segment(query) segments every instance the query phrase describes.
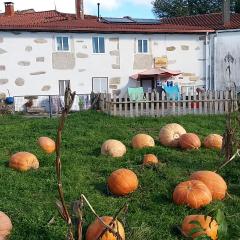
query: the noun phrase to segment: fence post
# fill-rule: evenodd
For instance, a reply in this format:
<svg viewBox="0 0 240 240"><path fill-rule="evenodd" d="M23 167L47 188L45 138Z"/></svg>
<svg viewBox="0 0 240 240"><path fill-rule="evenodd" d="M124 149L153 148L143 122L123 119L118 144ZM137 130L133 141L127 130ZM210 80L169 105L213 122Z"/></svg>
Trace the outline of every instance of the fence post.
<svg viewBox="0 0 240 240"><path fill-rule="evenodd" d="M119 96L119 116L122 116L122 98L123 97Z"/></svg>
<svg viewBox="0 0 240 240"><path fill-rule="evenodd" d="M161 98L161 116L164 116L165 114L165 97L166 99L165 93L166 92L162 91Z"/></svg>
<svg viewBox="0 0 240 240"><path fill-rule="evenodd" d="M117 94L113 94L113 115L116 116L117 114L117 106L116 103L117 105L116 95Z"/></svg>
<svg viewBox="0 0 240 240"><path fill-rule="evenodd" d="M52 99L50 95L49 98L49 117L52 118Z"/></svg>
<svg viewBox="0 0 240 240"><path fill-rule="evenodd" d="M217 114L219 110L219 92L216 90L214 93L214 113Z"/></svg>
<svg viewBox="0 0 240 240"><path fill-rule="evenodd" d="M127 117L128 113L128 96L126 92L124 99L124 116Z"/></svg>
<svg viewBox="0 0 240 240"><path fill-rule="evenodd" d="M145 115L148 116L149 112L149 94L147 91L146 96L146 110Z"/></svg>
<svg viewBox="0 0 240 240"><path fill-rule="evenodd" d="M187 102L186 103L187 97L185 91L182 95L183 107L182 114L185 115L186 114L186 110Z"/></svg>
<svg viewBox="0 0 240 240"><path fill-rule="evenodd" d="M199 105L199 114L202 114L203 108L203 98L202 100L203 97L202 92L200 92L198 93L198 97L199 103L198 101Z"/></svg>
<svg viewBox="0 0 240 240"><path fill-rule="evenodd" d="M156 116L160 116L160 111L159 104L160 100L159 96L159 92L157 92L156 95L156 102L157 100L156 107Z"/></svg>
<svg viewBox="0 0 240 240"><path fill-rule="evenodd" d="M150 96L151 105L151 109L150 114L152 117L155 116L154 102L155 98L155 94L153 91Z"/></svg>

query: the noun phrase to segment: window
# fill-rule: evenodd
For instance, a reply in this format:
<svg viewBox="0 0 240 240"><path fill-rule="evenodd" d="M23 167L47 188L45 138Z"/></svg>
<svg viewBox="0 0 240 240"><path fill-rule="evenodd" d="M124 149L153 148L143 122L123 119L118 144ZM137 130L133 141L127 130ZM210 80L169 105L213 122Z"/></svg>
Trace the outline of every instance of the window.
<svg viewBox="0 0 240 240"><path fill-rule="evenodd" d="M68 51L70 50L69 45L69 38L67 37L63 37L60 36L56 37L56 42L57 46L56 47L57 51Z"/></svg>
<svg viewBox="0 0 240 240"><path fill-rule="evenodd" d="M70 87L70 80L59 80L59 94L60 96L64 96L65 95L65 91L67 87Z"/></svg>
<svg viewBox="0 0 240 240"><path fill-rule="evenodd" d="M92 89L94 93L107 93L108 91L108 78L106 77L96 77L92 78Z"/></svg>
<svg viewBox="0 0 240 240"><path fill-rule="evenodd" d="M93 53L105 53L105 42L104 37L93 37L92 40L93 49Z"/></svg>
<svg viewBox="0 0 240 240"><path fill-rule="evenodd" d="M139 41L138 39L138 52L141 53L147 53L148 51L148 40L144 40L140 39Z"/></svg>

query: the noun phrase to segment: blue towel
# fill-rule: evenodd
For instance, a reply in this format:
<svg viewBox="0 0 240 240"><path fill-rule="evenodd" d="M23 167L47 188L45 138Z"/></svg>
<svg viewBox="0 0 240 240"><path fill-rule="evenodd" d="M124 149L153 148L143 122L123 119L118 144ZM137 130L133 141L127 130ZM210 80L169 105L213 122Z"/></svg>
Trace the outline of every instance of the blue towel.
<svg viewBox="0 0 240 240"><path fill-rule="evenodd" d="M179 88L176 84L175 86L163 86L164 89L167 95L170 99L171 100L178 100L180 99Z"/></svg>

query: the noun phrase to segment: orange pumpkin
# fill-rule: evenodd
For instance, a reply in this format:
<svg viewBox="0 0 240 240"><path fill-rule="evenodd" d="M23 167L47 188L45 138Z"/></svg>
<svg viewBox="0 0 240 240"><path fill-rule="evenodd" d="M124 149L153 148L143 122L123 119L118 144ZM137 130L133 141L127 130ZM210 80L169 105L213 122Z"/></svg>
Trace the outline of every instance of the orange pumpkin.
<svg viewBox="0 0 240 240"><path fill-rule="evenodd" d="M218 238L218 223L209 216L199 215L188 215L190 216L186 216L182 224L182 229L181 229L184 236L189 237L190 237L193 239L199 236L201 236L205 234L211 238L213 240L217 240ZM191 231L193 231L193 229L197 229L201 227L196 223L195 225L193 222L197 222L201 225L202 231L201 231L191 234Z"/></svg>
<svg viewBox="0 0 240 240"><path fill-rule="evenodd" d="M40 137L37 142L38 144L45 153L50 154L54 152L55 152L56 147L55 143L56 142L51 139L52 138L46 137Z"/></svg>
<svg viewBox="0 0 240 240"><path fill-rule="evenodd" d="M215 149L220 149L220 150L222 149L223 141L223 137L221 135L215 134L211 134L207 136L204 140L204 145L206 148Z"/></svg>
<svg viewBox="0 0 240 240"><path fill-rule="evenodd" d="M149 135L145 134L139 134L135 135L132 139L132 147L138 149L144 148L147 147L154 147L155 145L154 139Z"/></svg>
<svg viewBox="0 0 240 240"><path fill-rule="evenodd" d="M201 144L201 142L199 138L196 134L192 133L185 133L187 134L182 134L179 139L179 144L182 149L196 149L200 148Z"/></svg>
<svg viewBox="0 0 240 240"><path fill-rule="evenodd" d="M143 164L146 165L154 165L158 164L158 158L153 154L145 154L144 157Z"/></svg>
<svg viewBox="0 0 240 240"><path fill-rule="evenodd" d="M122 168L115 171L109 176L107 181L108 187L108 188L112 194L119 196L121 196L126 195L135 191L138 187L138 179L135 173L132 171L131 170Z"/></svg>
<svg viewBox="0 0 240 240"><path fill-rule="evenodd" d="M39 167L39 162L35 155L31 153L27 152L18 152L11 156L9 163L9 167L13 168L14 169L21 171L26 171L32 168L34 169L38 169Z"/></svg>
<svg viewBox="0 0 240 240"><path fill-rule="evenodd" d="M225 197L227 189L227 185L223 178L218 174L214 172L210 171L198 171L193 173L192 173L190 177L191 180L198 180L203 182L209 189L212 195L213 200L221 200Z"/></svg>
<svg viewBox="0 0 240 240"><path fill-rule="evenodd" d="M105 141L102 146L101 149L101 154L106 155L113 157L121 157L126 153L126 149L125 145L121 142L117 140L112 139L108 139L110 140Z"/></svg>
<svg viewBox="0 0 240 240"><path fill-rule="evenodd" d="M4 213L0 211L0 239L4 240L10 233L12 229L12 224L10 218Z"/></svg>
<svg viewBox="0 0 240 240"><path fill-rule="evenodd" d="M161 144L165 146L172 147L178 147L179 145L179 139L181 135L186 133L186 131L181 125L174 123L170 123L172 124L168 124L161 128L159 135L159 139Z"/></svg>
<svg viewBox="0 0 240 240"><path fill-rule="evenodd" d="M182 182L176 186L176 187L173 194L173 200L176 204L181 205L188 205L189 207L197 209L207 205L208 204L212 201L212 196L210 191L206 185L202 182L197 180L190 180L192 181L188 181Z"/></svg>
<svg viewBox="0 0 240 240"><path fill-rule="evenodd" d="M100 220L96 218L95 221L90 224L87 230L86 235L86 240L97 240L100 236L103 231L104 231L105 227L100 221ZM125 234L124 229L122 225L119 221L115 220L113 224L111 226L115 232L118 232L122 238L122 240L125 240ZM102 240L117 240L117 237L113 235L110 231L106 231L104 235L99 239ZM101 217L101 219L105 224L109 225L111 222L113 218L108 216L105 216Z"/></svg>

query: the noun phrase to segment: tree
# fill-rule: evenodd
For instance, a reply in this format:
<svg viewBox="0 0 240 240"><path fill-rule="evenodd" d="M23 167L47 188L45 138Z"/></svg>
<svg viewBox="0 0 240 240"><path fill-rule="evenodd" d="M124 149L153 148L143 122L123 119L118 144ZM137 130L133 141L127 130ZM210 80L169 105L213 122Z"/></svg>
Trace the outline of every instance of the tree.
<svg viewBox="0 0 240 240"><path fill-rule="evenodd" d="M209 13L218 12L222 11L222 1L224 0L156 0L152 2L153 6L153 12L156 16L160 18L165 17L171 17L184 16ZM238 2L238 8L240 8L240 0L234 0L234 3Z"/></svg>
<svg viewBox="0 0 240 240"><path fill-rule="evenodd" d="M236 13L240 13L240 0L235 0L235 4L234 9Z"/></svg>

